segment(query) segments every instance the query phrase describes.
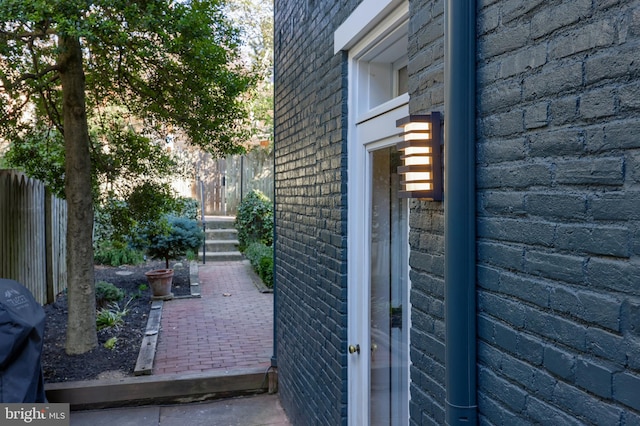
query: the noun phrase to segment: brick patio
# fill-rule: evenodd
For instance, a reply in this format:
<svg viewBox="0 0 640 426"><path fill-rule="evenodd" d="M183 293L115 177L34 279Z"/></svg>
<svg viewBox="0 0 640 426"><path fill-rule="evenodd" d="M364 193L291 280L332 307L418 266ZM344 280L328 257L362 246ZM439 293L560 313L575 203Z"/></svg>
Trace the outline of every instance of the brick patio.
<svg viewBox="0 0 640 426"><path fill-rule="evenodd" d="M199 265L199 273L201 298L175 299L164 303L161 325L153 370L154 375L182 373L190 373L252 367L269 367L273 349L273 293L261 293L255 283L260 281L247 261L228 261Z"/></svg>

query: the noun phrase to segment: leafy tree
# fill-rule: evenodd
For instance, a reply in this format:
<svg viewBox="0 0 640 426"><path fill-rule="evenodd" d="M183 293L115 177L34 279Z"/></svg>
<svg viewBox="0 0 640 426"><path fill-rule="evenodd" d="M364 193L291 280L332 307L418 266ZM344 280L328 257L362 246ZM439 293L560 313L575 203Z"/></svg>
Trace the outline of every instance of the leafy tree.
<svg viewBox="0 0 640 426"><path fill-rule="evenodd" d="M41 171L64 178L64 194L68 204L67 256L69 314L66 348L68 354L84 353L97 345L95 325L95 298L92 237L94 197L98 181L92 164L106 160L104 171L126 166L111 163L98 155L104 152L89 125L92 120L108 120L101 128L106 139L126 141L121 146L127 146L129 142L142 151L131 150L114 155L121 160L144 155L144 143L136 133L146 136L168 127L180 128L193 144L216 156L243 152L238 141L246 114L241 102L242 94L252 87L254 79L251 73L245 72L239 59L239 33L225 16L222 0L1 0L0 5L0 139L23 142L51 160L59 169ZM114 108L123 108L118 115L131 122L137 119L136 125L126 126L103 113ZM43 151L36 141L52 148Z"/></svg>
<svg viewBox="0 0 640 426"><path fill-rule="evenodd" d="M247 97L251 121L251 135L260 140L273 140L273 27L273 0L229 0L229 8L231 12L231 18L240 26L247 41L243 48L243 54L254 65L261 78Z"/></svg>

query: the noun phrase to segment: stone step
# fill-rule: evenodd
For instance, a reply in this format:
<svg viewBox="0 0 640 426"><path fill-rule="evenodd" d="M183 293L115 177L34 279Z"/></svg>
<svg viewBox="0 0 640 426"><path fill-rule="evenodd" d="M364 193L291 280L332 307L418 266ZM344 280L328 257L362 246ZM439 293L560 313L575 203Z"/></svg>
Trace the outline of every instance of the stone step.
<svg viewBox="0 0 640 426"><path fill-rule="evenodd" d="M205 263L209 262L224 261L236 261L243 260L244 256L238 251L217 252L213 252L207 251L206 254L206 258L204 259ZM202 252L199 252L199 260L202 261L203 259Z"/></svg>
<svg viewBox="0 0 640 426"><path fill-rule="evenodd" d="M218 261L241 260L245 257L238 251L238 233L234 226L235 216L205 216L205 239L206 261ZM202 260L202 250L199 255Z"/></svg>
<svg viewBox="0 0 640 426"><path fill-rule="evenodd" d="M211 251L212 252L221 252L236 251L239 244L238 240L205 240L205 246L207 252Z"/></svg>
<svg viewBox="0 0 640 426"><path fill-rule="evenodd" d="M205 229L235 229L234 224L235 220L235 216L205 216Z"/></svg>
<svg viewBox="0 0 640 426"><path fill-rule="evenodd" d="M206 240L237 240L238 233L236 229L206 229L205 235Z"/></svg>

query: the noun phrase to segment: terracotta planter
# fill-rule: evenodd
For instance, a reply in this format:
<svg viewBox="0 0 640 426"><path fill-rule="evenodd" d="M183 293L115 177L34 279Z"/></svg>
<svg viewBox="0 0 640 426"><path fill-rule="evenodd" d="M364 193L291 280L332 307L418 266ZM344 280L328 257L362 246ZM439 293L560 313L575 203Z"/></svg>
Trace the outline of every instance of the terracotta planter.
<svg viewBox="0 0 640 426"><path fill-rule="evenodd" d="M152 291L152 298L155 299L168 300L173 298L173 294L171 290L172 281L174 273L173 269L162 269L158 270L153 270L145 273L146 276Z"/></svg>

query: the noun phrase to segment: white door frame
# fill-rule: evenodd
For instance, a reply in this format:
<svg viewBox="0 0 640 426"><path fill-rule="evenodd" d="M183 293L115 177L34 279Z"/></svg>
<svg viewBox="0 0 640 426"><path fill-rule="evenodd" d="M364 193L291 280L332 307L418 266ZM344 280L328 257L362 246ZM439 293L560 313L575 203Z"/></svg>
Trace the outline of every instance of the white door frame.
<svg viewBox="0 0 640 426"><path fill-rule="evenodd" d="M353 135L356 142L349 147L348 230L348 341L350 345L359 345L361 353L349 355L348 365L349 425L368 425L369 405L369 356L371 352L369 334L370 321L369 316L370 290L368 284L370 280L370 268L371 178L371 168L370 153L374 150L393 145L399 141L398 132L389 132L389 123L395 124L395 120L408 116L408 104L404 103L392 110L367 122L354 126ZM365 140L365 135L379 134L381 138Z"/></svg>
<svg viewBox="0 0 640 426"><path fill-rule="evenodd" d="M373 108L368 108L369 96L363 93L363 78L358 71L358 61L372 47L380 43L392 30L408 20L408 2L396 0L365 0L335 34L336 48L349 48L349 78L348 103L349 107L348 150L348 226L347 239L348 255L348 345L359 345L361 353L348 355L348 421L350 425L369 425L369 362L370 358L369 319L370 244L371 202L371 151L393 145L399 141L399 130L395 126L396 120L409 115L409 94L403 94ZM406 313L411 308L406 304ZM407 399L409 394L407 384Z"/></svg>

